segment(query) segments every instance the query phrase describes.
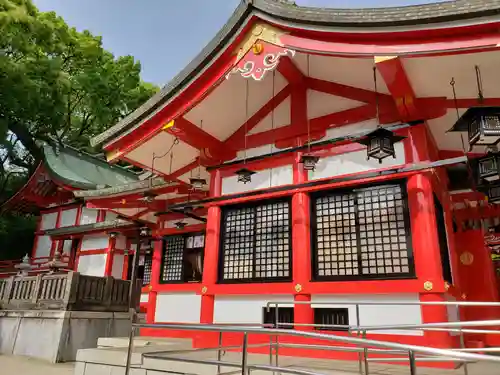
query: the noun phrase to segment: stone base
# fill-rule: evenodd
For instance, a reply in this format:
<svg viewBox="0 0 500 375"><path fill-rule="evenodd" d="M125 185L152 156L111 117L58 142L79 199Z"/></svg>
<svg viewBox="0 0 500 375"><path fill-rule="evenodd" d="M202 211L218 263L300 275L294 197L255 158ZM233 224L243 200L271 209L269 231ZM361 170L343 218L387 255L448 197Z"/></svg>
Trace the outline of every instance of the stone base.
<svg viewBox="0 0 500 375"><path fill-rule="evenodd" d="M130 322L128 313L69 311L36 311L32 310L18 311L6 311L0 311L0 353L4 354L29 356L45 360L53 363L60 362L75 361L78 349L95 348L99 337L105 337L128 336L130 328Z"/></svg>

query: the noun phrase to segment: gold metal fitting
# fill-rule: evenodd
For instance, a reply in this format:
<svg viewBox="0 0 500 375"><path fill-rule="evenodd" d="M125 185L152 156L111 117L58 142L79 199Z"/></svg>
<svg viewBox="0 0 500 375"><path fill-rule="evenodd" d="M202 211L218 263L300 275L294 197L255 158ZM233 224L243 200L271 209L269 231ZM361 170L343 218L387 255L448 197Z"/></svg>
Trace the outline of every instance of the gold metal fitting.
<svg viewBox="0 0 500 375"><path fill-rule="evenodd" d="M301 284L296 284L294 288L297 293L301 292L302 290L303 289Z"/></svg>
<svg viewBox="0 0 500 375"><path fill-rule="evenodd" d="M203 286L201 290L203 294L206 294L208 290L209 289L205 286Z"/></svg>
<svg viewBox="0 0 500 375"><path fill-rule="evenodd" d="M431 281L427 281L423 283L424 290L429 291L431 291L433 288L433 283Z"/></svg>

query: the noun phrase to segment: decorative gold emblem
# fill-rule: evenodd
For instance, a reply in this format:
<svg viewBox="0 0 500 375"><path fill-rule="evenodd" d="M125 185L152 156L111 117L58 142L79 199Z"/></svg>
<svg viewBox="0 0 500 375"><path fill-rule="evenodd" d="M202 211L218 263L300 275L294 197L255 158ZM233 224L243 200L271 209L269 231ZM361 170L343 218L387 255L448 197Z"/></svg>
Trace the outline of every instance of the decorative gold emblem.
<svg viewBox="0 0 500 375"><path fill-rule="evenodd" d="M153 287L152 289L152 285L149 285L148 287L148 291L152 291Z"/></svg>
<svg viewBox="0 0 500 375"><path fill-rule="evenodd" d="M262 23L260 24L256 24L248 35L242 43L238 51L237 59L235 65L252 49L255 54L257 55L261 53L263 49L263 44L262 46L262 50L257 53L253 49L253 47L256 43L259 40L279 46L283 46L279 38L286 33L281 30L271 26L267 24Z"/></svg>
<svg viewBox="0 0 500 375"><path fill-rule="evenodd" d="M463 300L464 298L464 301L467 297L465 293L464 292L461 296Z"/></svg>
<svg viewBox="0 0 500 375"><path fill-rule="evenodd" d="M460 260L463 265L467 265L467 266L472 264L474 260L474 255L469 252L465 251L467 252L463 252L460 256Z"/></svg>
<svg viewBox="0 0 500 375"><path fill-rule="evenodd" d="M297 293L298 293L302 291L302 285L300 284L296 284L294 288Z"/></svg>
<svg viewBox="0 0 500 375"><path fill-rule="evenodd" d="M261 43L255 43L252 48L253 53L256 55L260 55L262 53L264 49L264 45Z"/></svg>
<svg viewBox="0 0 500 375"><path fill-rule="evenodd" d="M122 199L121 202L121 204L126 204L127 200L126 199Z"/></svg>
<svg viewBox="0 0 500 375"><path fill-rule="evenodd" d="M423 286L426 291L431 291L433 288L433 283L431 281L428 281L424 282Z"/></svg>
<svg viewBox="0 0 500 375"><path fill-rule="evenodd" d="M204 286L201 291L202 291L202 294L206 294L208 290L209 289L205 286Z"/></svg>
<svg viewBox="0 0 500 375"><path fill-rule="evenodd" d="M450 287L450 284L447 282L445 282L444 285L445 290L448 291Z"/></svg>

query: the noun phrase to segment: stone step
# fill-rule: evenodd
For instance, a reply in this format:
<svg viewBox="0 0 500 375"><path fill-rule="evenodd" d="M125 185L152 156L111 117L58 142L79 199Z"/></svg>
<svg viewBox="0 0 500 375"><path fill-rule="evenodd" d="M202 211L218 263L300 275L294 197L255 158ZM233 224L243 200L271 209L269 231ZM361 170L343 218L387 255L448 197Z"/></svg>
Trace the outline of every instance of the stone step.
<svg viewBox="0 0 500 375"><path fill-rule="evenodd" d="M192 339L161 338L157 337L150 337L140 336L134 338L134 347L141 347L155 345L162 345L171 347L164 350L175 350L180 348L185 349L192 347ZM98 348L128 347L129 341L129 337L103 337L98 339Z"/></svg>

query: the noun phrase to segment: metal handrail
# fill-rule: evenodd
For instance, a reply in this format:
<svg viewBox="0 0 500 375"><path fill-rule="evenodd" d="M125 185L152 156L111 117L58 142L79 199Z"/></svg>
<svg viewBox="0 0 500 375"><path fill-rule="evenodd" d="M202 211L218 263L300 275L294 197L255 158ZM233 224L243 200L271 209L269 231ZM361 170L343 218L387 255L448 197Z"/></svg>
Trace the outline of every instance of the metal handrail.
<svg viewBox="0 0 500 375"><path fill-rule="evenodd" d="M440 355L453 358L476 361L483 361L500 362L500 357L479 354L465 353L457 353L456 351L448 349L432 348L414 345L405 344L362 338L321 333L280 329L275 329L251 327L242 328L242 327L200 324L182 323L160 323L153 324L135 323L132 327L138 328L175 329L182 330L205 331L228 332L239 333L268 334L272 336L279 335L318 339L340 342L367 347L371 346L380 348L399 349L408 352L412 352L423 353L431 355Z"/></svg>
<svg viewBox="0 0 500 375"><path fill-rule="evenodd" d="M216 324L169 323L154 324L133 323L132 332L139 328L175 329L201 331L214 331L219 332L219 342L218 351L218 360L204 360L180 358L167 358L171 360L217 365L219 375L221 366L241 368L243 375L248 375L251 370L261 370L286 373L320 375L316 373L302 370L297 371L278 367L278 347L301 347L307 349L359 352L359 371L363 373L362 364L364 363L365 374L368 374L368 361L388 361L388 359L368 358L368 351L383 354L392 354L401 355L408 353L408 358L397 357L389 360L396 362L410 362L411 375L416 374L416 361L449 361L462 362L465 374L468 375L467 362L482 361L500 362L500 357L473 353L477 352L499 352L500 348L475 348L469 349L465 347L463 333L500 333L500 331L473 329L468 329L464 327L477 327L500 326L500 320L414 324L375 326L360 326L360 306L367 305L418 305L469 306L500 307L500 302L447 301L433 302L408 301L403 302L375 301L363 302L341 301L324 302L302 301L285 302L281 301L271 301L267 303L268 311L274 304L276 324L245 323L235 324L226 323ZM285 323L280 323L278 317L279 305L297 305L295 304L341 305L355 305L358 326L326 324ZM456 332L460 333L461 349L444 349L396 343L376 340L366 338L366 332L377 330L411 330ZM248 337L250 333L257 334L268 334L270 338L269 349L270 361L272 365L272 348L275 348L275 366L259 366L247 364L247 349L255 345L248 345ZM244 334L242 349L242 363L238 364L221 361L222 341L222 332L238 332ZM357 347L301 344L290 344L278 343L278 335L320 339L355 345ZM363 337L341 336L329 333L322 333L290 330L276 328L285 325L303 327L339 328L351 333L362 333ZM133 332L129 344L129 352L133 348ZM155 355L145 353L144 357L155 357ZM129 364L127 363L125 374L129 374ZM426 356L416 357L415 353L420 353ZM273 344L273 336L276 340Z"/></svg>

